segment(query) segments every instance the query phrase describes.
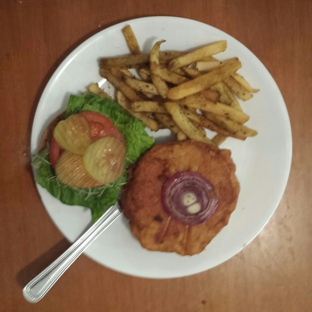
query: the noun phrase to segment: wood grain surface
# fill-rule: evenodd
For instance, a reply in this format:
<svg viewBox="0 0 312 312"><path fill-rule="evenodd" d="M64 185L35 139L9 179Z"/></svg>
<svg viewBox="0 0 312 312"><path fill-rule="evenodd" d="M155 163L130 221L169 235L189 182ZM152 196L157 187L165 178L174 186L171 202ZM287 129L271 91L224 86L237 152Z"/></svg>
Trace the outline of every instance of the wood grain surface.
<svg viewBox="0 0 312 312"><path fill-rule="evenodd" d="M312 159L311 155L312 119L311 87L312 81L312 2L308 0L235 0L231 1L221 0L151 0L147 1L139 0L57 0L53 1L25 0L0 0L0 119L0 167L0 311L140 311L184 311L188 312L211 311L312 311L312 202L311 198L312 176ZM132 18L156 15L180 16L204 22L233 36L249 48L263 63L277 82L286 103L292 125L293 145L293 160L288 184L281 202L272 218L257 238L240 253L228 261L208 271L184 278L159 280L145 279L128 276L115 272L100 265L83 255L76 262L42 301L36 304L27 303L22 296L22 287L35 276L67 248L69 244L50 219L37 193L30 166L31 156L29 151L31 128L36 108L43 89L56 68L73 49L92 35L109 26Z"/></svg>

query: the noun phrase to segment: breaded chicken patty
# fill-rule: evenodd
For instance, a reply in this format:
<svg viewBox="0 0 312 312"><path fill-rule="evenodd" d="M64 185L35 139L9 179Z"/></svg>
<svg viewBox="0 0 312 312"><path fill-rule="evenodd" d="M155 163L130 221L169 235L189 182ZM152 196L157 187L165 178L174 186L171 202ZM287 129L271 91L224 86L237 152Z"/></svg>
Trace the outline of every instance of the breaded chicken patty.
<svg viewBox="0 0 312 312"><path fill-rule="evenodd" d="M235 173L236 168L231 158L231 151L224 149L217 149L205 143L188 140L157 145L144 155L140 161L130 169L128 182L123 191L120 203L124 214L129 220L132 233L140 242L144 248L154 251L175 252L182 255L193 255L201 252L228 222L231 214L235 210L240 188ZM217 209L210 218L203 223L196 225L187 225L169 215L164 209L161 199L161 195L163 183L176 172L197 172L212 183L219 201Z"/></svg>

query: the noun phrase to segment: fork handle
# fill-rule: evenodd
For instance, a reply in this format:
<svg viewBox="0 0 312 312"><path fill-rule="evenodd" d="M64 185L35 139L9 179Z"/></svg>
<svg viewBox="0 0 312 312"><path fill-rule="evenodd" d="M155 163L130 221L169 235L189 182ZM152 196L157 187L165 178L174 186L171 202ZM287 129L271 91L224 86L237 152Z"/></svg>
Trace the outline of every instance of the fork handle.
<svg viewBox="0 0 312 312"><path fill-rule="evenodd" d="M23 292L24 297L28 302L35 303L41 300L57 281L63 274L84 251L99 235L121 215L120 209L116 206L112 206L104 213L102 217L95 222L83 235L60 256L51 264L34 278L24 287Z"/></svg>

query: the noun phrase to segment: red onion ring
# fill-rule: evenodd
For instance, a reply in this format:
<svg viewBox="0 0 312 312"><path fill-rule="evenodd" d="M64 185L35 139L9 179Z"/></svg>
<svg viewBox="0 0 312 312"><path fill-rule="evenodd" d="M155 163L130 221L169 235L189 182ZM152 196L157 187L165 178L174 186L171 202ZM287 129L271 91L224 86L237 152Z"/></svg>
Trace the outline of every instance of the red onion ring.
<svg viewBox="0 0 312 312"><path fill-rule="evenodd" d="M178 172L169 177L163 184L161 194L162 205L167 213L184 224L191 225L201 224L211 217L218 207L218 198L214 191L214 185L200 174L195 172Z"/></svg>

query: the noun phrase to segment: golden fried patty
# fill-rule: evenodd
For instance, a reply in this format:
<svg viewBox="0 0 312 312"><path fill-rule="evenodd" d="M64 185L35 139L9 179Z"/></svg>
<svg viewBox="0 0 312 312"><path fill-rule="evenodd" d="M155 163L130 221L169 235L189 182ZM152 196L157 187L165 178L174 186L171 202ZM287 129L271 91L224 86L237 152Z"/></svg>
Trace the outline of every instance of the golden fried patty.
<svg viewBox="0 0 312 312"><path fill-rule="evenodd" d="M217 149L205 143L185 140L155 146L148 152L141 159L129 172L129 179L123 191L120 203L125 216L129 219L131 231L145 249L169 252L175 252L182 255L191 255L199 253L204 250L207 245L228 222L231 214L234 210L237 202L239 191L239 184L235 174L235 165L231 158L231 151L224 149ZM198 172L214 185L219 201L217 210L208 220L201 224L192 226L184 224L170 216L163 208L161 200L162 185L172 174L185 171Z"/></svg>

